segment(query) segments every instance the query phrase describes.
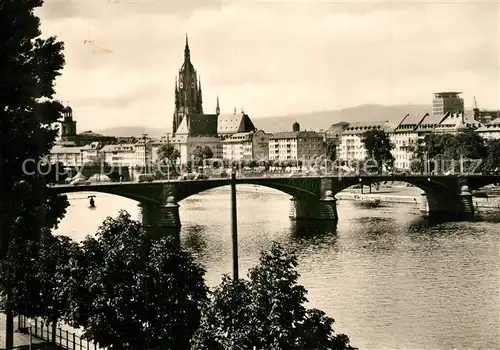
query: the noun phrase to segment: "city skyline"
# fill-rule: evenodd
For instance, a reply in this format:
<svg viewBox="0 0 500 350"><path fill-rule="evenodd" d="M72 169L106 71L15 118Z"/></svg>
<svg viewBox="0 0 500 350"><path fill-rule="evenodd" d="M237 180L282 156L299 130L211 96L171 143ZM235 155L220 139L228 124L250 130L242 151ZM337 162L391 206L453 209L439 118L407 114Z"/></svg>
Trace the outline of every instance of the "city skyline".
<svg viewBox="0 0 500 350"><path fill-rule="evenodd" d="M463 91L466 107L472 106L473 95L477 97L480 108L495 109L499 107L499 6L497 2L441 3L314 3L226 3L205 1L197 3L159 2L82 2L66 3L47 1L38 13L42 21L43 36L56 35L65 42L66 66L56 86L57 97L71 105L80 130L121 126L170 127L174 108L174 80L183 60L185 33L189 35L192 61L201 79L204 101L203 109L208 113L215 111L216 95L220 97L221 113L226 114L242 108L254 119L265 117L345 108L363 104L431 104L433 92L449 90Z"/></svg>

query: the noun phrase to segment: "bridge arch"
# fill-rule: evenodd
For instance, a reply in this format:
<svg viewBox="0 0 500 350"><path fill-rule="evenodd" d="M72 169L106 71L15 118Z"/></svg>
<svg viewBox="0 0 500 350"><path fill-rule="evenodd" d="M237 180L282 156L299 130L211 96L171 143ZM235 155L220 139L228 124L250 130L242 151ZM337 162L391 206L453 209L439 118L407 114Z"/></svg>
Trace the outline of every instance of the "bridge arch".
<svg viewBox="0 0 500 350"><path fill-rule="evenodd" d="M130 192L122 189L118 189L108 186L64 186L64 188L54 188L53 191L57 194L82 193L80 192L91 193L101 193L114 195L125 198L133 200L137 202L141 203L162 204L161 200L146 195L142 195L138 193Z"/></svg>
<svg viewBox="0 0 500 350"><path fill-rule="evenodd" d="M312 199L316 200L320 198L319 192L315 191L314 185L309 187L311 188L303 187L293 181L283 183L281 182L274 182L269 179L254 179L248 178L246 179L237 179L235 184L246 185L256 185L277 190L294 198L311 200ZM231 185L229 180L222 181L220 180L207 180L205 181L195 181L179 183L176 189L171 192L172 196L174 196L177 201L181 201L193 195L201 193L210 190Z"/></svg>
<svg viewBox="0 0 500 350"><path fill-rule="evenodd" d="M441 212L447 208L454 208L457 204L456 200L459 189L457 185L457 180L455 177L445 176L431 176L433 177L425 176L363 176L347 178L337 182L337 193L358 184L369 185L370 183L381 182L401 182L410 184L418 188L423 191L427 200L428 208L428 212Z"/></svg>

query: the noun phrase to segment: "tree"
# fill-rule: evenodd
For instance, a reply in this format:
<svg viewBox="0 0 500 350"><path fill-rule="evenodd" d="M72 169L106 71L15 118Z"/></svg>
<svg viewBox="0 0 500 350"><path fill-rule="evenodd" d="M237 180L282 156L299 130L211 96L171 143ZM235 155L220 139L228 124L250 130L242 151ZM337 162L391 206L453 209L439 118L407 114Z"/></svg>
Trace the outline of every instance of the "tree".
<svg viewBox="0 0 500 350"><path fill-rule="evenodd" d="M487 140L487 155L484 159L482 166L482 170L489 173L498 173L500 166L500 142L499 138L494 140Z"/></svg>
<svg viewBox="0 0 500 350"><path fill-rule="evenodd" d="M173 145L169 144L165 144L160 146L157 152L158 154L158 158L161 164L169 164L170 166L174 166L177 164L177 160L181 157L179 152Z"/></svg>
<svg viewBox="0 0 500 350"><path fill-rule="evenodd" d="M13 243L37 238L43 228L53 228L64 214L67 202L65 197L49 197L44 176L35 171L37 162L48 153L54 142L57 134L56 123L62 115L63 106L54 100L54 82L64 65L63 44L52 37L45 40L40 39L40 22L33 10L43 5L41 0L31 1L1 1L0 6L0 46L2 50L0 57L0 66L5 74L1 74L0 81L0 259L8 257L14 259L19 257L7 253ZM7 308L6 348L10 350L13 346L13 311ZM13 280L3 278L0 288L2 296L10 300L12 296ZM22 169L28 160L32 161L27 168ZM16 265L15 261L10 261L10 265Z"/></svg>
<svg viewBox="0 0 500 350"><path fill-rule="evenodd" d="M249 280L233 280L226 275L212 294L212 298L205 308L200 326L193 340L193 348L198 349L312 349L352 349L347 336L335 333L332 327L334 320L319 310L305 308L303 304L307 301L305 288L297 283L299 275L296 270L297 258L284 250L275 242L269 250L262 253L259 265L249 271Z"/></svg>
<svg viewBox="0 0 500 350"><path fill-rule="evenodd" d="M394 158L391 152L395 146L391 141L389 137L383 130L379 129L373 129L366 132L362 134L362 143L363 143L368 155L368 158L373 159L376 163L376 168L379 174L381 174L384 166L392 168L394 162Z"/></svg>
<svg viewBox="0 0 500 350"><path fill-rule="evenodd" d="M212 149L208 146L196 146L192 153L193 159L195 164L200 166L203 162L203 160L213 158L213 153Z"/></svg>
<svg viewBox="0 0 500 350"><path fill-rule="evenodd" d="M417 145L413 148L414 158L412 165L412 171L418 171L435 172L442 173L447 172L466 171L473 168L474 163L483 161L488 156L488 147L483 138L470 129L455 135L449 134L429 134L425 136L424 142Z"/></svg>
<svg viewBox="0 0 500 350"><path fill-rule="evenodd" d="M56 331L59 320L65 318L70 307L71 291L74 285L71 279L75 270L74 258L79 254L79 245L66 236L53 236L49 231L45 230L39 240L35 241L16 242L8 253L18 254L17 264L9 266L0 265L4 277L8 272L13 273L18 282L13 287L13 298L9 301L12 309L18 313L28 317L41 317L48 324L52 324L52 342L56 342ZM7 263L15 260L6 258L2 263Z"/></svg>
<svg viewBox="0 0 500 350"><path fill-rule="evenodd" d="M424 136L424 141L413 146L413 160L411 164L411 170L415 172L431 172L435 170L435 162L430 160L442 158L451 147L453 140L453 135L449 134L437 134L431 133Z"/></svg>
<svg viewBox="0 0 500 350"><path fill-rule="evenodd" d="M336 159L337 149L337 145L335 141L333 140L328 140L325 146L326 148L326 153L327 159L331 161L335 161Z"/></svg>
<svg viewBox="0 0 500 350"><path fill-rule="evenodd" d="M158 156L158 160L155 168L153 172L156 178L161 179L166 177L164 176L168 174L167 178L168 177L178 175L177 161L180 157L180 153L173 145L169 144L165 144L160 146L157 152Z"/></svg>
<svg viewBox="0 0 500 350"><path fill-rule="evenodd" d="M188 349L190 340L199 323L200 317L200 305L206 301L207 289L204 282L204 270L190 255L182 250L178 244L166 238L155 240L150 239L141 224L130 219L130 215L122 211L117 218L107 218L99 229L95 237L88 237L83 243L83 264L82 269L86 271L83 282L84 288L81 299L75 302L75 309L80 311L74 315L74 325L84 327L84 336L110 349Z"/></svg>
<svg viewBox="0 0 500 350"><path fill-rule="evenodd" d="M479 135L472 130L468 130L459 133L453 137L451 146L449 152L452 160L454 160L453 165L448 168L449 170L463 172L471 172L475 170L476 165L480 165L488 155L488 149L485 140Z"/></svg>
<svg viewBox="0 0 500 350"><path fill-rule="evenodd" d="M65 165L61 162L57 162L53 164L48 163L40 164L40 174L46 174L45 179L47 184L51 184L64 183L64 182L68 176L68 172L65 169Z"/></svg>

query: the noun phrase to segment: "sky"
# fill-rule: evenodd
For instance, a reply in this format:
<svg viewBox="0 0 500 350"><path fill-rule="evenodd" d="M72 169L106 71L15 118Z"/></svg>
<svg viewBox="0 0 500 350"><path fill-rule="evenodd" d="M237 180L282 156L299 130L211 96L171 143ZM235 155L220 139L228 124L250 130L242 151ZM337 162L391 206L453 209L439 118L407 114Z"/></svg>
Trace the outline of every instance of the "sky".
<svg viewBox="0 0 500 350"><path fill-rule="evenodd" d="M45 0L44 6L36 11L41 20L43 37L56 36L65 43L66 65L56 84L57 98L71 105L80 131L123 126L170 127L172 123L175 77L183 61L185 36L188 32L192 61L201 78L205 114L214 112L218 95L222 113L244 110L252 118L258 118L346 108L364 104L431 104L434 91L462 91L466 106L472 106L474 95L481 109L500 109L500 14L498 1L411 1L359 2L267 1L79 0Z"/></svg>

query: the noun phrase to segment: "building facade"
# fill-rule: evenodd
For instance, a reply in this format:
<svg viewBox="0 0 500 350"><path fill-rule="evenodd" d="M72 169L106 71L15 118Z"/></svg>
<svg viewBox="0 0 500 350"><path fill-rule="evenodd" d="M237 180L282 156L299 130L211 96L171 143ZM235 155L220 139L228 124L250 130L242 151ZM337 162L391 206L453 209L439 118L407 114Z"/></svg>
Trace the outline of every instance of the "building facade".
<svg viewBox="0 0 500 350"><path fill-rule="evenodd" d="M47 158L51 164L59 162L63 163L65 166L80 167L91 163L95 163L99 162L99 151L100 145L98 142L94 142L81 147L77 146L63 146L57 145L52 148Z"/></svg>
<svg viewBox="0 0 500 350"><path fill-rule="evenodd" d="M474 120L473 116L463 111L454 113L448 111L436 126L434 132L437 133L456 134L463 131L470 130L474 130L479 128L480 124L478 121Z"/></svg>
<svg viewBox="0 0 500 350"><path fill-rule="evenodd" d="M228 160L236 161L261 160L267 160L269 153L269 140L270 134L266 134L262 129L255 132L236 133L222 141L222 158Z"/></svg>
<svg viewBox="0 0 500 350"><path fill-rule="evenodd" d="M491 121L481 126L475 130L476 133L485 139L489 140L493 140L500 139L500 118Z"/></svg>
<svg viewBox="0 0 500 350"><path fill-rule="evenodd" d="M137 157L136 153L135 144L119 144L117 145L107 145L103 147L100 151L101 156L104 161L109 165L113 167L128 167L137 165Z"/></svg>
<svg viewBox="0 0 500 350"><path fill-rule="evenodd" d="M413 160L414 151L418 145L419 141L419 136L416 130L417 127L428 114L423 115L413 115L407 114L401 121L389 134L390 139L394 146L392 153L394 157L394 167L398 169L410 169L412 158Z"/></svg>
<svg viewBox="0 0 500 350"><path fill-rule="evenodd" d="M362 136L365 132L378 129L389 133L392 129L388 121L381 121L379 122L360 122L350 123L348 127L342 132L337 150L337 158L344 161L359 160L364 160L368 156L362 140Z"/></svg>
<svg viewBox="0 0 500 350"><path fill-rule="evenodd" d="M437 116L443 116L447 113L456 113L465 111L464 102L463 98L460 97L461 92L439 92L434 94L434 98L432 102L432 115Z"/></svg>
<svg viewBox="0 0 500 350"><path fill-rule="evenodd" d="M313 131L300 131L300 125L295 122L292 127L293 131L276 133L269 137L269 160L282 161L304 160L303 161L312 159L320 155L323 155L325 151L324 135Z"/></svg>
<svg viewBox="0 0 500 350"><path fill-rule="evenodd" d="M143 167L149 166L152 162L152 157L153 153L152 146L153 143L151 139L146 138L138 140L134 145L135 151L135 160L134 165L138 166Z"/></svg>
<svg viewBox="0 0 500 350"><path fill-rule="evenodd" d="M83 166L84 162L84 155L81 147L54 146L51 150L48 157L51 164L59 162L67 166L75 167L79 167Z"/></svg>

